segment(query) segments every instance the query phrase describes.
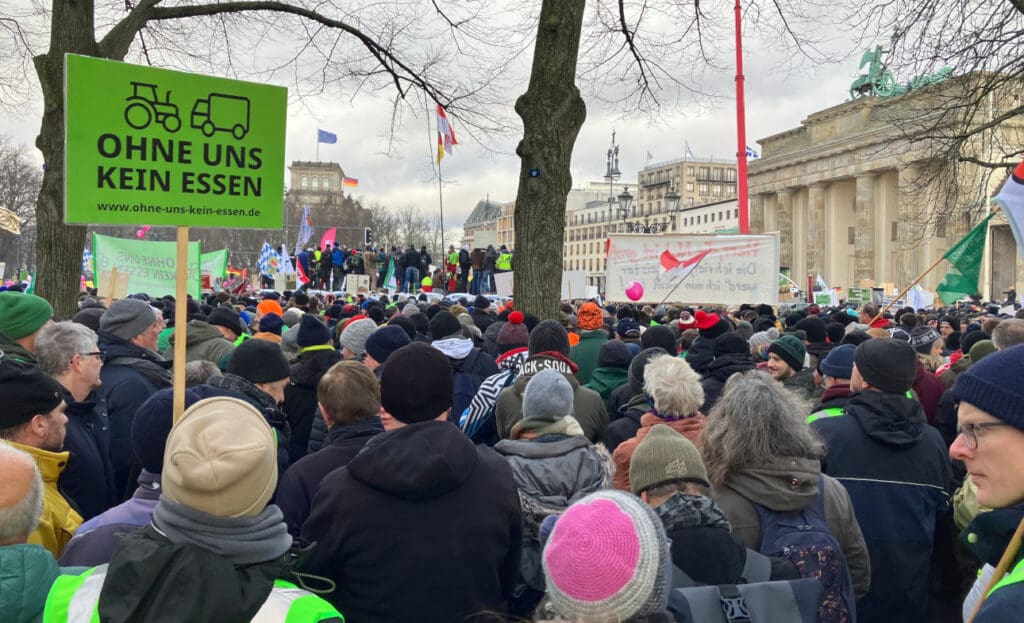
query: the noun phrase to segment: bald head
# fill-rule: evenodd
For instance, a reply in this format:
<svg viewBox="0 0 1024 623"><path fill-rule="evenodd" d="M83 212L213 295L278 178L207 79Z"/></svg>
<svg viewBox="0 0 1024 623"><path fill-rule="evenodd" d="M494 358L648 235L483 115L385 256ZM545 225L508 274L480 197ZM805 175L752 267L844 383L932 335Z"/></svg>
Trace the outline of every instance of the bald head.
<svg viewBox="0 0 1024 623"><path fill-rule="evenodd" d="M0 442L0 474L4 475L4 485L0 490L0 546L25 543L38 524L42 513L43 499L43 486L37 466L31 456L5 443Z"/></svg>

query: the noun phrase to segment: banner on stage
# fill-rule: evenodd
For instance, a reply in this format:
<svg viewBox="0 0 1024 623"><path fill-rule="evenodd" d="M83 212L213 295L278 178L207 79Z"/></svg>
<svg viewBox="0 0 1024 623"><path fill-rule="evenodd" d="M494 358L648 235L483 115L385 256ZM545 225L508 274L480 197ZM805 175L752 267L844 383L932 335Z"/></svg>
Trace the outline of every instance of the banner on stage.
<svg viewBox="0 0 1024 623"><path fill-rule="evenodd" d="M780 246L778 234L752 235L676 235L610 234L609 239L606 271L607 279L606 296L609 301L648 303L675 302L731 305L764 303L774 305L778 303Z"/></svg>
<svg viewBox="0 0 1024 623"><path fill-rule="evenodd" d="M174 295L176 274L176 243L172 241L165 242L159 241L124 239L95 234L92 246L96 270L97 288L104 288L104 272L116 268L120 274L128 274L127 293L145 293L152 296ZM199 242L190 242L188 246L188 292L197 299L201 298L201 255Z"/></svg>
<svg viewBox="0 0 1024 623"><path fill-rule="evenodd" d="M216 279L224 278L227 274L228 258L228 249L222 249L201 254L201 274Z"/></svg>
<svg viewBox="0 0 1024 623"><path fill-rule="evenodd" d="M511 272L495 273L493 276L496 292L500 297L508 297L513 296L514 278L514 273L510 271Z"/></svg>

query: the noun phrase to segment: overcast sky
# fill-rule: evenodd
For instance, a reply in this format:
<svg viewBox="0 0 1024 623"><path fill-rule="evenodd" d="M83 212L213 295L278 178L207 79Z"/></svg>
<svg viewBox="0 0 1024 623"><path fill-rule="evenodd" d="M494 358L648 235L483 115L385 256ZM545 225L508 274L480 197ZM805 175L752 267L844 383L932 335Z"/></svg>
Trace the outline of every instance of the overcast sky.
<svg viewBox="0 0 1024 623"><path fill-rule="evenodd" d="M438 188L432 161L437 146L433 118L406 119L396 157L387 156L385 134L391 122L391 107L388 99L362 94L353 102L308 99L305 106L289 106L286 162L317 159L317 127L338 134L338 144L320 145L319 160L339 162L347 176L360 180L354 195L365 203L376 202L395 208L413 204L426 213L438 210ZM653 122L604 110L595 102L588 102L587 119L577 141L572 160L573 185L577 188L602 177L612 129L617 131L623 180L634 180L651 152L654 163L683 156L686 141L697 156L734 157L736 144L733 67L705 76L706 85L729 96L718 104L700 109L693 105ZM817 66L812 72L782 72L777 68L789 52L753 38L745 41L747 142L759 150L755 140L795 127L810 113L845 102L849 85L858 73L855 60ZM443 163L446 227L459 227L479 200L489 195L492 200L502 202L515 199L520 163L514 152L518 137L489 137L486 149L465 139ZM40 105L24 107L21 115L0 117L0 132L31 148L39 127ZM509 84L507 98L509 106L526 88L526 76ZM451 119L458 138L460 130L459 118ZM732 47L728 38L718 45Z"/></svg>

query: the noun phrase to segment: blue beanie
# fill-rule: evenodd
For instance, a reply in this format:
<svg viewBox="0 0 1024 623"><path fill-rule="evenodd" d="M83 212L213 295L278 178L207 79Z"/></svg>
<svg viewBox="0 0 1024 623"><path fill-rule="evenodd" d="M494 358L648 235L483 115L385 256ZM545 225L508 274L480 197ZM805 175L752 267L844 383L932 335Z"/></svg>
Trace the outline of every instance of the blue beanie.
<svg viewBox="0 0 1024 623"><path fill-rule="evenodd" d="M849 344L845 344L833 348L821 361L819 365L819 369L821 373L830 377L838 379L850 379L852 376L852 370L854 363L854 357L856 350L856 346Z"/></svg>
<svg viewBox="0 0 1024 623"><path fill-rule="evenodd" d="M1006 350L997 352L977 362L958 376L952 390L953 401L967 402L995 417L1020 430L1024 430L1024 386L1020 374L1024 366L1024 345L1018 345Z"/></svg>

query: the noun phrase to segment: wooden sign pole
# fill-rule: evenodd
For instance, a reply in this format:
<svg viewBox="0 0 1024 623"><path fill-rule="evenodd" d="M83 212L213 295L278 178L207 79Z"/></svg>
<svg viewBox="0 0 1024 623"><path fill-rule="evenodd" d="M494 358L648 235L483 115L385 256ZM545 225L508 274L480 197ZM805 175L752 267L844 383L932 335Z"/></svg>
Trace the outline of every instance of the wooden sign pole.
<svg viewBox="0 0 1024 623"><path fill-rule="evenodd" d="M173 361L173 422L177 423L183 415L185 408L185 368L186 364L188 272L189 265L188 258L189 226L177 226L176 264L175 321L174 333Z"/></svg>

